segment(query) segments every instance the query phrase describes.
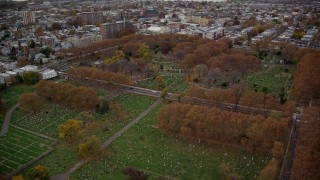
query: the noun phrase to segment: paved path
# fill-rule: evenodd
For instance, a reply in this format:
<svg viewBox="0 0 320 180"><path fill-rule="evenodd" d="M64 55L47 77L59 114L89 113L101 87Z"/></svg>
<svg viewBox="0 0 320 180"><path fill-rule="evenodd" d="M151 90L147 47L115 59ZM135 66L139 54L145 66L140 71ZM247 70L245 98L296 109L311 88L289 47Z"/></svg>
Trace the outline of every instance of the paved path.
<svg viewBox="0 0 320 180"><path fill-rule="evenodd" d="M10 121L12 114L19 105L17 104L15 105L8 110L5 117L2 127L0 134L0 136L1 136L5 135L8 131L9 126L10 122Z"/></svg>
<svg viewBox="0 0 320 180"><path fill-rule="evenodd" d="M117 132L107 140L103 143L102 147L103 149L105 148L113 142L119 137L123 134L136 123L145 116L152 110L160 103L160 100L158 100L154 103L147 109L140 114L134 119L119 131ZM82 160L76 164L67 172L63 174L59 174L51 177L50 179L53 180L68 180L68 175L75 171L88 161L89 160L88 158Z"/></svg>

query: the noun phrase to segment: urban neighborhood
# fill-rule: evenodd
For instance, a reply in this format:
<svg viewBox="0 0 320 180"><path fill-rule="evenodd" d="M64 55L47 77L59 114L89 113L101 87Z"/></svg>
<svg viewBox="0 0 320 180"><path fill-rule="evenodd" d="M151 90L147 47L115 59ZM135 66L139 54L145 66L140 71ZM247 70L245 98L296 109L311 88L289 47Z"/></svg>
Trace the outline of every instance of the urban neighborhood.
<svg viewBox="0 0 320 180"><path fill-rule="evenodd" d="M56 180L79 179L280 179L319 179L320 151L320 1L314 0L97 0L2 0L0 7L0 179L49 179Z"/></svg>

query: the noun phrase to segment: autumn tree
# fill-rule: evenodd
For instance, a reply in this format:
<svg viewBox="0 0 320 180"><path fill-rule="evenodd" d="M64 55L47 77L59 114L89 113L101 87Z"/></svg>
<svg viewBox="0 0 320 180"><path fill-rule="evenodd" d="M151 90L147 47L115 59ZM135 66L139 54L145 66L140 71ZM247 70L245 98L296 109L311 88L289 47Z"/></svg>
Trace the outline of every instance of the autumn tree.
<svg viewBox="0 0 320 180"><path fill-rule="evenodd" d="M258 178L258 180L264 180L277 179L277 174L279 167L279 160L273 159L269 161L265 168L261 171L260 172Z"/></svg>
<svg viewBox="0 0 320 180"><path fill-rule="evenodd" d="M314 53L304 56L299 64L295 74L293 84L292 91L292 95L295 100L298 101L302 100L303 101L309 101L309 104L311 107L313 98L319 98L320 96L320 79L318 78L320 75L320 63L319 59L320 57L320 53Z"/></svg>
<svg viewBox="0 0 320 180"><path fill-rule="evenodd" d="M159 122L159 128L169 132L177 133L189 139L195 140L207 143L216 142L234 144L240 145L249 152L253 153L266 154L271 153L275 141L284 141L288 124L288 118L281 118L277 120L270 117L266 118L261 116L257 116L222 110L220 109L194 105L171 103L161 108L157 114L157 118ZM213 113L216 116L212 116Z"/></svg>
<svg viewBox="0 0 320 180"><path fill-rule="evenodd" d="M78 145L78 156L81 158L87 157L95 155L102 149L102 145L100 139L93 135L94 136L92 136L86 140L87 141Z"/></svg>
<svg viewBox="0 0 320 180"><path fill-rule="evenodd" d="M93 121L94 121L94 117L88 112L84 111L80 113L76 116L76 119L82 121L84 125L84 127L89 123Z"/></svg>
<svg viewBox="0 0 320 180"><path fill-rule="evenodd" d="M152 54L149 48L146 44L140 44L139 49L137 51L137 56L138 58L142 58L149 61L150 59L151 61L152 55Z"/></svg>
<svg viewBox="0 0 320 180"><path fill-rule="evenodd" d="M161 91L162 90L165 88L165 80L163 76L157 76L155 79L156 85L156 89Z"/></svg>
<svg viewBox="0 0 320 180"><path fill-rule="evenodd" d="M97 112L102 114L106 113L110 110L109 101L107 98L102 98L104 99L100 100L100 104L98 106L96 110Z"/></svg>
<svg viewBox="0 0 320 180"><path fill-rule="evenodd" d="M291 43L287 44L283 49L282 48L281 55L284 61L288 63L293 63L295 59L294 59L296 55L297 51L298 53L299 47L297 45L293 44L289 44Z"/></svg>
<svg viewBox="0 0 320 180"><path fill-rule="evenodd" d="M124 113L121 107L121 106L118 101L114 100L110 103L110 107L111 109L115 114L117 119L120 119L124 117Z"/></svg>
<svg viewBox="0 0 320 180"><path fill-rule="evenodd" d="M296 146L291 177L293 179L319 179L320 177L319 166L320 168L320 161L317 160L320 159L320 155L319 151L320 147L320 125L319 121L320 113L320 107L309 107L303 109L303 113L302 115L301 122L299 122L298 134L298 138Z"/></svg>
<svg viewBox="0 0 320 180"><path fill-rule="evenodd" d="M28 175L31 179L47 180L51 179L50 178L49 175L49 169L47 167L39 165L38 165L36 166L35 166L31 169L29 170Z"/></svg>
<svg viewBox="0 0 320 180"><path fill-rule="evenodd" d="M28 60L24 58L20 59L17 61L17 67L23 67L29 64L30 64Z"/></svg>
<svg viewBox="0 0 320 180"><path fill-rule="evenodd" d="M77 137L78 133L81 128L81 121L76 120L72 119L71 119L66 122L66 123L59 125L59 138L68 141L66 142L71 142Z"/></svg>
<svg viewBox="0 0 320 180"><path fill-rule="evenodd" d="M35 112L39 112L41 108L41 101L39 97L34 93L25 93L20 96L18 100L18 103L21 108L29 110Z"/></svg>
<svg viewBox="0 0 320 180"><path fill-rule="evenodd" d="M108 72L95 68L79 67L77 68L73 68L67 71L68 74L74 75L96 79L112 82L130 85L132 84L132 80L126 75L122 73L118 73Z"/></svg>
<svg viewBox="0 0 320 180"><path fill-rule="evenodd" d="M32 71L27 71L29 72L24 72L21 77L22 77L23 82L26 84L34 84L38 82L39 82L39 81L41 77L40 73Z"/></svg>
<svg viewBox="0 0 320 180"><path fill-rule="evenodd" d="M281 160L283 156L284 152L284 146L283 142L277 141L275 141L274 144L274 146L272 150L273 157L279 160Z"/></svg>
<svg viewBox="0 0 320 180"><path fill-rule="evenodd" d="M162 102L165 102L166 98L168 94L168 90L169 89L165 88L161 91L160 96L161 100L162 98Z"/></svg>
<svg viewBox="0 0 320 180"><path fill-rule="evenodd" d="M238 83L233 85L231 88L233 90L234 100L235 98L236 109L237 107L240 102L240 101L246 90L246 85L244 81L242 81Z"/></svg>
<svg viewBox="0 0 320 180"><path fill-rule="evenodd" d="M40 26L39 26L35 29L35 33L36 37L43 36L44 35L44 31L42 27Z"/></svg>
<svg viewBox="0 0 320 180"><path fill-rule="evenodd" d="M78 87L73 85L69 83L56 83L48 81L40 81L36 86L36 90L38 95L42 97L51 102L57 103L63 105L65 105L69 107L87 111L90 111L95 109L99 103L99 100L96 93L94 89L86 87L80 86Z"/></svg>
<svg viewBox="0 0 320 180"><path fill-rule="evenodd" d="M52 22L51 29L54 30L61 30L62 28L60 23L56 22L54 22L53 24Z"/></svg>
<svg viewBox="0 0 320 180"><path fill-rule="evenodd" d="M223 165L222 163L219 167L219 171L223 178L223 179L228 180L240 180L241 178L234 169L233 167L232 167L228 164L223 163Z"/></svg>
<svg viewBox="0 0 320 180"><path fill-rule="evenodd" d="M15 175L17 176L13 176L12 179L13 180L24 180L25 178L21 175Z"/></svg>

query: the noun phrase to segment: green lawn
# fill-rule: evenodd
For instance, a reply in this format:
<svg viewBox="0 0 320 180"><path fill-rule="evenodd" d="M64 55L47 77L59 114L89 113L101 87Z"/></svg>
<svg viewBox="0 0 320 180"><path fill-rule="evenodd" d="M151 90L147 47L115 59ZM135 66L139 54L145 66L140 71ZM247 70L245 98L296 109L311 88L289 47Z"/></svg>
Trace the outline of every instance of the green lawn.
<svg viewBox="0 0 320 180"><path fill-rule="evenodd" d="M218 166L222 163L228 163L235 167L236 171L245 179L255 179L257 173L265 164L261 157L252 157L238 149L229 147L224 147L220 145L203 145L193 144L189 142L162 132L152 126L158 124L155 115L159 108L156 108L112 144L107 149L110 157L86 164L70 175L71 179L125 179L122 170L127 167L131 167L142 170L147 171L151 179L155 179L160 176L172 177L182 179L221 179Z"/></svg>
<svg viewBox="0 0 320 180"><path fill-rule="evenodd" d="M19 130L11 126L8 133L4 136L0 137L0 174L5 173L3 174L9 173L20 167L22 165L32 160L40 155L47 150L51 143L54 143L51 141L37 136L24 131Z"/></svg>
<svg viewBox="0 0 320 180"><path fill-rule="evenodd" d="M2 121L4 118L5 114L9 108L16 104L18 99L20 95L25 93L34 91L35 90L34 86L28 85L20 84L18 85L10 86L6 91L6 92L2 90L1 93L2 103L3 103L0 107L0 123L2 123Z"/></svg>
<svg viewBox="0 0 320 180"><path fill-rule="evenodd" d="M124 94L117 97L115 97L119 102L125 113L126 117L120 120L115 119L112 112L110 112L104 115L95 115L96 121L90 124L81 132L79 137L77 141L72 144L68 144L61 141L55 146L53 151L47 156L39 161L34 164L47 166L50 170L50 175L53 175L66 172L70 168L78 161L76 150L79 143L91 135L95 135L100 138L102 142L106 140L115 133L125 126L129 122L150 106L156 99L144 96L129 94ZM22 173L26 174L27 170Z"/></svg>
<svg viewBox="0 0 320 180"><path fill-rule="evenodd" d="M285 87L286 92L289 94L291 87L292 79L291 81L291 76L293 72L292 70L289 70L289 72L285 72L285 70L278 67L274 67L276 68L267 68L262 70L262 71L246 76L246 78L248 85L251 90L253 90L257 89L258 92L262 92L262 87L267 87L270 94L277 96L280 94L282 86L283 87ZM256 87L253 86L257 85L256 86Z"/></svg>
<svg viewBox="0 0 320 180"><path fill-rule="evenodd" d="M26 114L20 113L18 112L22 110L16 111L13 115L12 120L10 123L19 127L48 136L52 137L57 139L58 135L58 126L63 123L70 119L74 118L76 115L80 113L80 111L76 110L72 110L62 106L49 103L43 103L41 112L39 113L26 116Z"/></svg>
<svg viewBox="0 0 320 180"><path fill-rule="evenodd" d="M188 84L184 81L184 77L182 76L176 75L174 76L165 76L165 83L166 87L170 90L168 91L174 93L180 92L182 92L184 91L188 88ZM138 84L138 86L145 88L152 89L156 89L156 83L154 79L147 79L149 80L141 81Z"/></svg>

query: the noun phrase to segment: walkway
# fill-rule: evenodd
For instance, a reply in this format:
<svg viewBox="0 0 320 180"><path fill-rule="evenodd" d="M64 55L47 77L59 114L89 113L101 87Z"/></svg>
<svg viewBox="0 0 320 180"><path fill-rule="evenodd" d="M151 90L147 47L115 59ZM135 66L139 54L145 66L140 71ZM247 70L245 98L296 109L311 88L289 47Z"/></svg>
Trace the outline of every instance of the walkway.
<svg viewBox="0 0 320 180"><path fill-rule="evenodd" d="M0 134L0 136L1 136L5 135L8 131L9 126L10 122L10 121L12 114L19 105L17 104L15 105L8 110L10 111L7 111L2 127Z"/></svg>
<svg viewBox="0 0 320 180"><path fill-rule="evenodd" d="M129 129L136 123L145 116L152 110L160 103L160 100L158 100L154 103L147 109L140 114L134 119L119 131L117 132L107 140L103 143L102 147L103 149L105 148L113 142L119 137L123 134ZM89 160L88 158L82 160L76 164L67 172L63 174L59 174L51 177L50 179L53 180L67 180L69 175L70 174L77 170L79 168Z"/></svg>

